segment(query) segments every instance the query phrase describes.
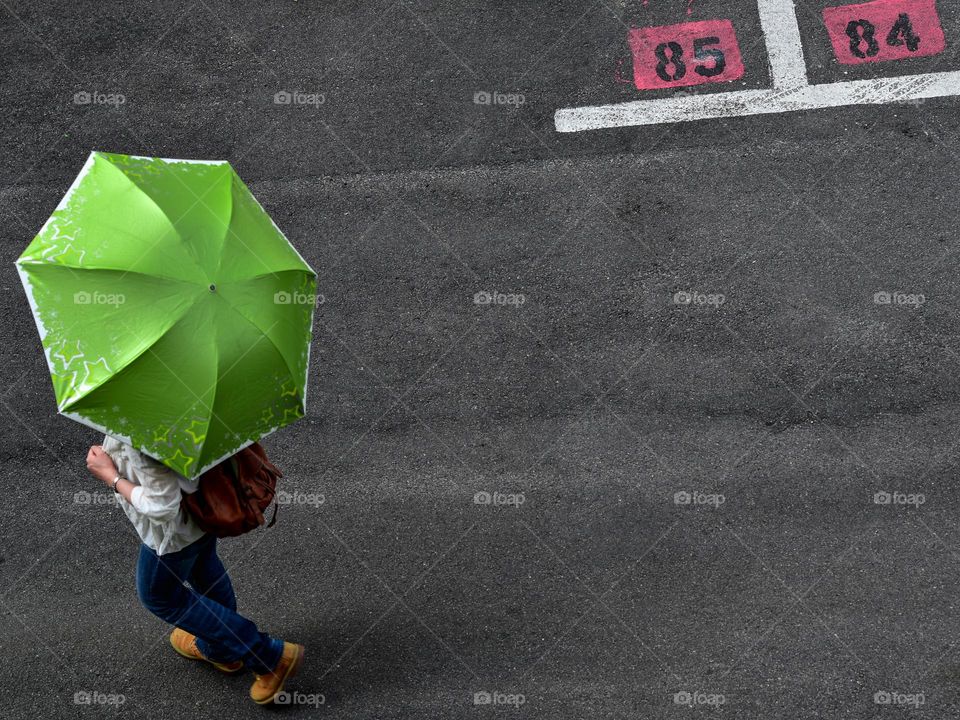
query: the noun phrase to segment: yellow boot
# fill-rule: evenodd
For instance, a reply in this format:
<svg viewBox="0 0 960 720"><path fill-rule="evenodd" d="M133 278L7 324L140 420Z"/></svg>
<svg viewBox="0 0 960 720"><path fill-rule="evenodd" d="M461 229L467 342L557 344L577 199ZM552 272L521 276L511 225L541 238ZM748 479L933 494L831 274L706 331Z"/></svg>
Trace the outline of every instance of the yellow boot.
<svg viewBox="0 0 960 720"><path fill-rule="evenodd" d="M262 675L256 675L256 679L251 687L250 696L255 702L261 705L271 703L282 691L286 680L296 674L302 664L306 648L299 644L284 642L283 653L277 666L272 672Z"/></svg>
<svg viewBox="0 0 960 720"><path fill-rule="evenodd" d="M170 636L170 643L177 652L184 657L195 660L202 660L208 662L221 671L228 674L233 674L243 669L244 665L242 660L238 660L230 663L217 663L206 658L199 650L196 645L196 637L180 628L175 628Z"/></svg>

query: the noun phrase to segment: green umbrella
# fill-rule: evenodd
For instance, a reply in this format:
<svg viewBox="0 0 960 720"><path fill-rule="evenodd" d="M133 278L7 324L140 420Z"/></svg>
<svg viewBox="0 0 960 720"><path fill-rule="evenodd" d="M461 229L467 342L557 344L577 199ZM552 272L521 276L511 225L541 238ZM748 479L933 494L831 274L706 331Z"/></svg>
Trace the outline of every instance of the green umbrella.
<svg viewBox="0 0 960 720"><path fill-rule="evenodd" d="M60 413L127 442L191 479L259 438L304 416L312 321L316 303L316 274L280 231L227 162L161 159L94 152L53 214L16 263L40 333Z"/></svg>

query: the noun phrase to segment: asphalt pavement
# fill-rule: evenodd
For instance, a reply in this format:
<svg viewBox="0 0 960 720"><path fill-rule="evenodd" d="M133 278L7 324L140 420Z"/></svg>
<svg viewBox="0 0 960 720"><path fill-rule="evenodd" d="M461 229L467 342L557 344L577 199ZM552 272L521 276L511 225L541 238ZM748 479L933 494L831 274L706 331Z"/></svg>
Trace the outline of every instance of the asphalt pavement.
<svg viewBox="0 0 960 720"><path fill-rule="evenodd" d="M0 164L0 214L3 218L0 369L4 501L0 510L0 688L8 718L254 718L266 713L329 718L591 717L946 718L960 713L960 499L956 491L960 379L957 211L960 132L957 98L568 134L553 129L556 109L661 96L616 79L629 28L728 17L737 26L746 70L735 89L766 87L770 80L755 4L745 0L617 2L186 2L0 2L3 158ZM262 709L247 699L250 677L228 678L176 656L161 622L139 606L133 581L138 539L120 510L76 495L99 489L84 467L85 450L103 437L58 414L34 323L13 265L93 150L168 157L228 159L320 277L306 418L264 440L288 495L275 527L220 544L243 610L270 633L306 644L308 659L285 707ZM959 69L960 8L938 2L948 50L932 58L839 67L818 21L827 2L796 2L810 76L818 82Z"/></svg>

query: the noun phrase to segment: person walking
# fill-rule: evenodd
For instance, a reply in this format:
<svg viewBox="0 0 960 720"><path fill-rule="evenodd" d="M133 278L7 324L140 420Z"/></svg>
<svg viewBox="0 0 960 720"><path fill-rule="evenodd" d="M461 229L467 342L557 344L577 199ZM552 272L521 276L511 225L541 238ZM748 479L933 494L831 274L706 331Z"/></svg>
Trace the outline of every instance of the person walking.
<svg viewBox="0 0 960 720"><path fill-rule="evenodd" d="M270 704L282 691L287 680L298 672L304 660L305 648L299 644L282 641L259 630L255 623L237 612L236 599L230 578L217 554L216 536L202 531L181 503L181 491L189 494L197 491L199 479L190 480L124 442L107 434L102 445L91 445L86 460L89 471L117 494L118 503L131 521L141 540L136 576L137 591L141 603L149 611L174 627L169 642L179 654L189 659L208 662L223 673L235 674L247 667L256 675L249 695L258 704Z"/></svg>

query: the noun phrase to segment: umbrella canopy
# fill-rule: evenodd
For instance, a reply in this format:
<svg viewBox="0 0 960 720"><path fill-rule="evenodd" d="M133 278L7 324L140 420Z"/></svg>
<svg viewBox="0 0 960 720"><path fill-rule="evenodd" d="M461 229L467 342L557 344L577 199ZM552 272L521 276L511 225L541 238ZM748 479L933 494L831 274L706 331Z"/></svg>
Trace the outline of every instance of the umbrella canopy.
<svg viewBox="0 0 960 720"><path fill-rule="evenodd" d="M227 162L161 159L94 152L55 211L16 263L40 333L60 413L127 442L190 479L258 439L304 415L312 322L316 301L316 274L280 231Z"/></svg>

